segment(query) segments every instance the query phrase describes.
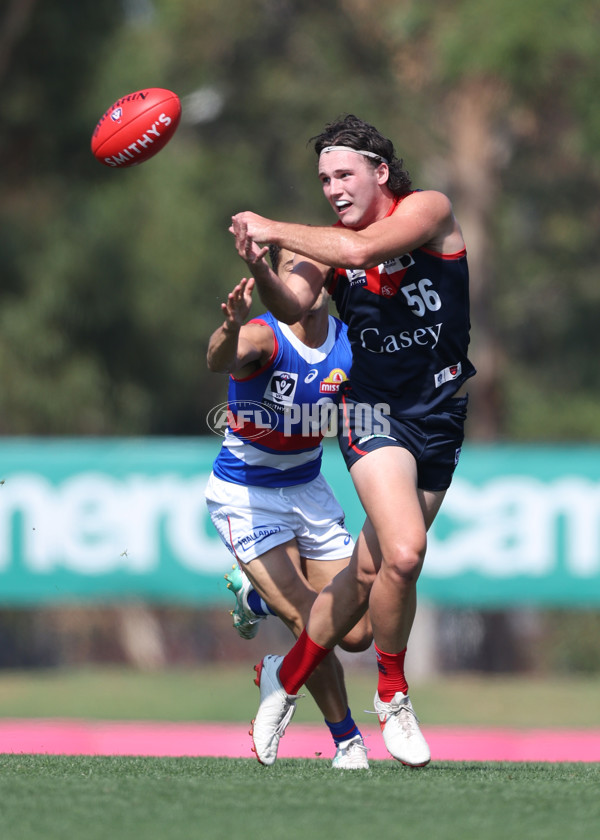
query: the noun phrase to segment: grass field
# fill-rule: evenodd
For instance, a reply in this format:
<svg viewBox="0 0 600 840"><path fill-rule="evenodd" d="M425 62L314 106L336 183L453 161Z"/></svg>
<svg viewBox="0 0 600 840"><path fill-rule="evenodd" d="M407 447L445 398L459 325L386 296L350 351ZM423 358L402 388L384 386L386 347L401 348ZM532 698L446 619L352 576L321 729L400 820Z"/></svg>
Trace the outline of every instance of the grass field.
<svg viewBox="0 0 600 840"><path fill-rule="evenodd" d="M213 840L260 837L269 840L395 838L403 835L438 840L506 840L507 836L536 840L576 840L598 836L600 828L600 763L534 764L436 762L421 770L410 770L390 760L373 762L370 772L334 772L326 761L284 759L268 769L249 759L81 757L30 755L0 755L0 839L5 840L105 840ZM195 721L247 721L254 715L258 695L250 666L143 673L116 668L0 673L0 717L72 717L101 719ZM419 714L426 723L530 727L600 727L600 679L557 681L499 677L458 676L415 686L411 691ZM372 708L373 674L361 670L347 672L355 718L364 722L363 709ZM309 698L299 706L295 721L317 721L321 718Z"/></svg>
<svg viewBox="0 0 600 840"><path fill-rule="evenodd" d="M0 756L0 832L4 840L72 840L137 840L225 840L260 837L275 840L363 840L370 837L422 837L431 840L506 840L507 836L537 840L586 840L596 836L600 822L600 765L572 764L567 765L499 764L492 765L442 764L414 771L383 760L367 772L336 772L320 761L285 760L265 769L255 761L226 759L77 758L32 756Z"/></svg>

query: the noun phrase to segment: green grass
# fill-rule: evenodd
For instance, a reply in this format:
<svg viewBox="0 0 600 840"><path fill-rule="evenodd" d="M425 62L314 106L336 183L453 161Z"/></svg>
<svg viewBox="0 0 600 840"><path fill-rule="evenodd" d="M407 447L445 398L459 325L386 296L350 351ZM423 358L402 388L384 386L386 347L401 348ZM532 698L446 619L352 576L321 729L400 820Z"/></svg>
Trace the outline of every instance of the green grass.
<svg viewBox="0 0 600 840"><path fill-rule="evenodd" d="M423 837L429 840L506 840L507 836L536 840L581 840L596 836L600 818L600 764L461 763L437 762L421 770L410 770L390 760L374 762L368 772L335 772L326 760L281 760L268 769L251 759L91 757L0 755L0 839L5 840L178 840L230 840L235 837L295 840L363 840L367 838ZM252 666L220 666L145 673L113 667L0 673L0 716L160 720L249 720L256 710L258 692L252 684ZM459 724L600 727L600 679L539 680L508 676L484 677L459 675L410 688L421 718L429 724ZM347 671L351 703L358 720L368 719L361 711L371 707L375 677L369 668ZM320 721L320 716L310 698L299 704L295 721Z"/></svg>
<svg viewBox="0 0 600 840"><path fill-rule="evenodd" d="M251 664L241 666L211 666L146 673L118 667L67 669L55 669L44 671L0 671L0 717L67 717L100 719L194 721L247 721L255 714L258 692L252 681L254 675ZM515 676L469 676L460 675L411 685L411 695L421 719L428 724L534 727L600 727L600 678L526 678ZM368 720L362 710L371 709L376 677L369 668L346 669L350 704L357 720ZM299 703L295 721L318 722L321 717L312 699L308 697ZM565 702L555 702L559 694Z"/></svg>
<svg viewBox="0 0 600 840"><path fill-rule="evenodd" d="M0 835L7 840L107 840L194 840L230 840L236 836L296 840L362 840L369 837L423 837L432 840L506 840L507 836L537 840L583 840L594 836L600 823L600 765L578 764L547 765L531 764L438 764L415 772L390 761L377 762L369 772L336 772L324 761L281 760L271 769L249 760L0 756Z"/></svg>

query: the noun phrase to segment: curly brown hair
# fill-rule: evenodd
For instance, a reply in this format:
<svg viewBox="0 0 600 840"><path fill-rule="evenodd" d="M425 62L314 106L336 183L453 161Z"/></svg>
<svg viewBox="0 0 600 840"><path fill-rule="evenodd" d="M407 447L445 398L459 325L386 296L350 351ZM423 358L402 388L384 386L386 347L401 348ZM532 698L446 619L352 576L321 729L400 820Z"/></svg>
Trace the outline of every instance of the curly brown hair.
<svg viewBox="0 0 600 840"><path fill-rule="evenodd" d="M326 146L341 145L348 146L357 150L369 151L379 156L388 163L389 175L387 186L395 196L405 195L411 191L412 186L409 174L404 168L402 159L396 157L392 141L386 138L374 127L352 114L347 114L326 125L321 133L309 139L308 143L313 143L318 156ZM366 158L375 168L380 162L374 159Z"/></svg>
<svg viewBox="0 0 600 840"><path fill-rule="evenodd" d="M269 256L272 266L274 272L278 273L280 263L281 259L281 247L275 244L271 243L268 247L269 247Z"/></svg>

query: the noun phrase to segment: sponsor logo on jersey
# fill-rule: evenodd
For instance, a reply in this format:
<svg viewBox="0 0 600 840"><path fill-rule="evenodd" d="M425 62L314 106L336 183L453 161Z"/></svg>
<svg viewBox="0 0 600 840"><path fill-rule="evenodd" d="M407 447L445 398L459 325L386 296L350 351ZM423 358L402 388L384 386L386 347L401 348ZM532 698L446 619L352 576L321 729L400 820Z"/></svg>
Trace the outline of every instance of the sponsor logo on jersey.
<svg viewBox="0 0 600 840"><path fill-rule="evenodd" d="M365 271L361 269L353 270L347 269L346 272L350 287L357 286L365 286L367 283L367 279Z"/></svg>
<svg viewBox="0 0 600 840"><path fill-rule="evenodd" d="M382 265L383 270L387 275L405 271L414 264L414 260L411 254L409 253L383 262Z"/></svg>
<svg viewBox="0 0 600 840"><path fill-rule="evenodd" d="M451 365L440 371L434 374L435 388L440 387L447 382L454 380L460 376L461 372L461 363L456 363L458 364Z"/></svg>
<svg viewBox="0 0 600 840"><path fill-rule="evenodd" d="M318 369L314 368L309 371L309 372L306 376L303 382L307 384L311 382L317 377L319 373Z"/></svg>
<svg viewBox="0 0 600 840"><path fill-rule="evenodd" d="M319 389L320 393L335 393L339 390L340 384L348 378L345 372L341 368L336 368L331 370L331 371L325 379L320 382Z"/></svg>
<svg viewBox="0 0 600 840"><path fill-rule="evenodd" d="M406 272L414 263L413 256L409 253L396 258L385 261L378 266L379 272L379 292L382 296L391 297L396 294L404 278Z"/></svg>
<svg viewBox="0 0 600 840"><path fill-rule="evenodd" d="M375 353L395 353L415 346L435 348L439 342L442 328L442 322L434 325L421 327L411 330L406 330L398 333L382 334L378 327L367 327L360 331L361 346L368 351Z"/></svg>

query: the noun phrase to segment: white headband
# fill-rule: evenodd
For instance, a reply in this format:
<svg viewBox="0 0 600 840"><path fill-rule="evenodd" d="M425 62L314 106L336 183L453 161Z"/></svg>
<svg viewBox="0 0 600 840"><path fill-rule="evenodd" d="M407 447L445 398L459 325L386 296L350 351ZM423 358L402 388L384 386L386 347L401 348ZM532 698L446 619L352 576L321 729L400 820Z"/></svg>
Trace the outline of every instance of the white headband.
<svg viewBox="0 0 600 840"><path fill-rule="evenodd" d="M343 145L332 145L334 146L329 146L322 149L320 154L327 153L333 151L349 151L374 159L385 163L389 165L387 159L377 154L370 151L355 149L355 148Z"/></svg>

